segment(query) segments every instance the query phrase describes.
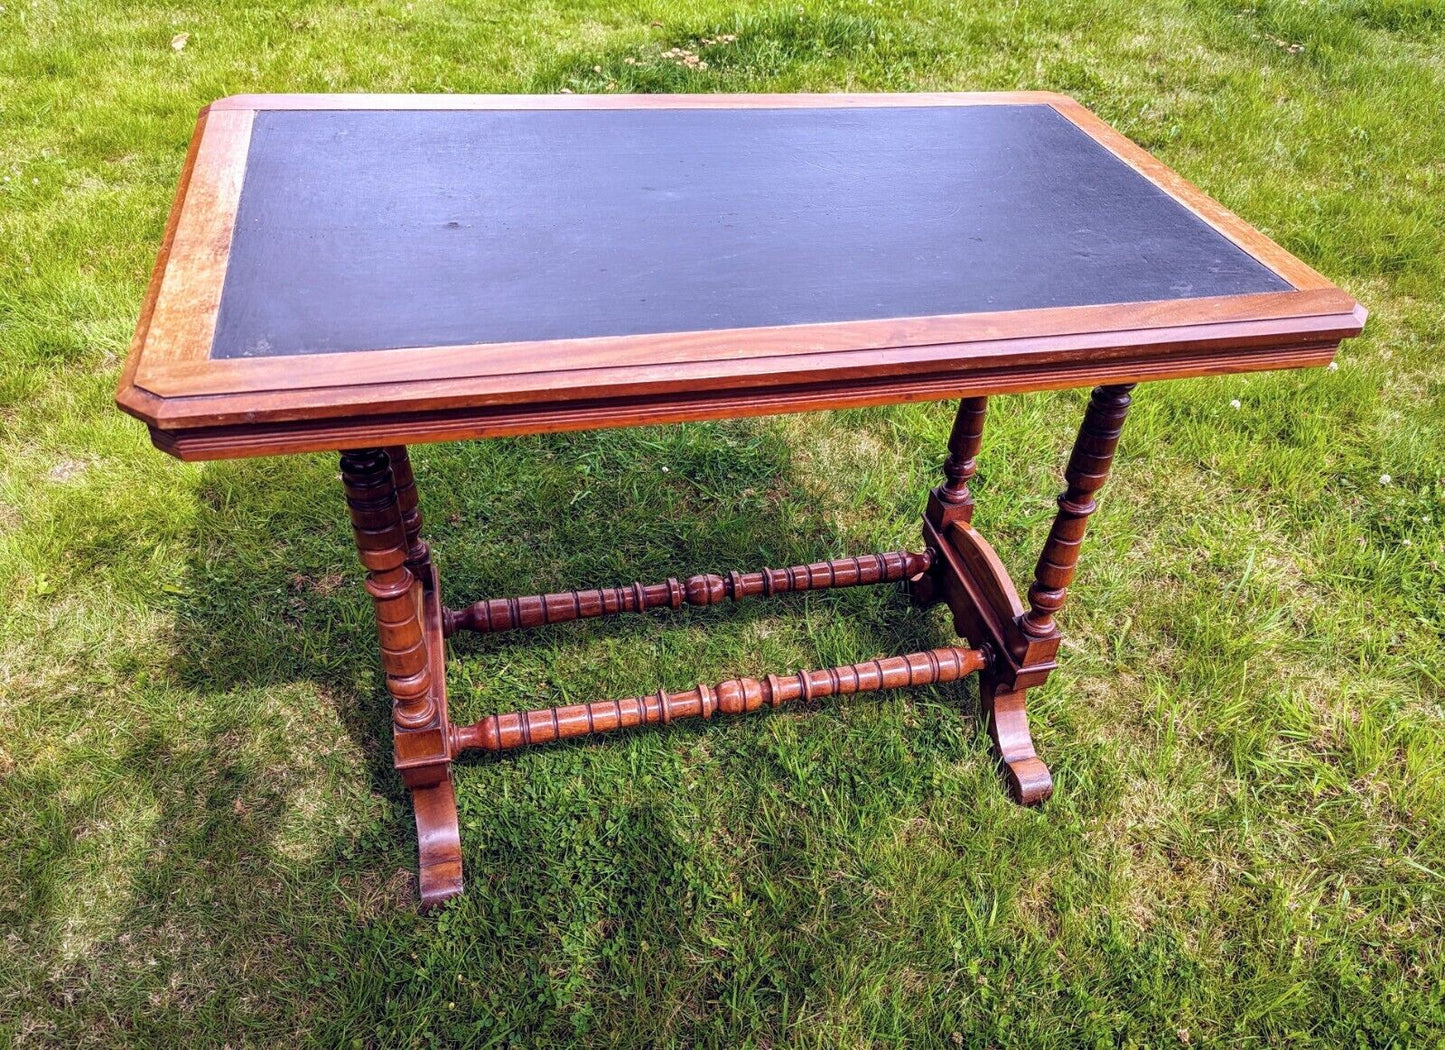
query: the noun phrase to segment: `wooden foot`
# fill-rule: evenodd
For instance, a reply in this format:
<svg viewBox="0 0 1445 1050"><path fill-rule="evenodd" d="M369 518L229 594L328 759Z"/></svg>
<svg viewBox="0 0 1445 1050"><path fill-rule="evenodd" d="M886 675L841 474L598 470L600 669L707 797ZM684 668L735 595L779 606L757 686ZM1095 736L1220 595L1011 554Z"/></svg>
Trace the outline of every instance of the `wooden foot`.
<svg viewBox="0 0 1445 1050"><path fill-rule="evenodd" d="M1053 783L1048 768L1037 755L1029 731L1024 690L1005 691L985 679L980 682L981 712L993 744L994 753L1012 800L1020 804L1035 805L1044 802L1052 795Z"/></svg>
<svg viewBox="0 0 1445 1050"><path fill-rule="evenodd" d="M411 789L419 847L419 885L420 907L425 910L438 906L446 900L461 894L463 890L462 862L457 811L452 783L449 778L436 784Z"/></svg>

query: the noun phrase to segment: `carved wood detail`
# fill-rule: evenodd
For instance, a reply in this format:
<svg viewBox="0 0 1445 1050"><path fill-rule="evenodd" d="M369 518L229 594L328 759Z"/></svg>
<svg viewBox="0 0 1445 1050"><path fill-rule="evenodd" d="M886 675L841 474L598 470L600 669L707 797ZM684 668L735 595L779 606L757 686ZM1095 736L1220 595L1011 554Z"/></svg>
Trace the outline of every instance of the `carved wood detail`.
<svg viewBox="0 0 1445 1050"><path fill-rule="evenodd" d="M1027 720L1025 689L1010 690L1002 687L993 676L986 674L980 678L981 713L993 744L994 754L1013 800L1022 805L1041 804L1052 795L1053 785L1049 770L1036 753Z"/></svg>
<svg viewBox="0 0 1445 1050"><path fill-rule="evenodd" d="M914 600L924 607L940 600L949 606L957 633L974 645L988 646L992 659L979 675L980 715L990 737L993 752L1012 799L1022 804L1039 804L1051 795L1052 782L1048 769L1038 757L1031 738L1026 711L1026 688L1042 684L1055 666L1058 637L1032 638L1021 629L1025 608L1008 573L995 551L971 525L975 502L967 484L975 476L986 406L983 398L962 401L949 438L949 454L944 466L945 482L930 493L923 521L924 543L937 553L931 571L914 584Z"/></svg>
<svg viewBox="0 0 1445 1050"><path fill-rule="evenodd" d="M462 892L462 858L449 761L463 747L496 751L679 718L743 712L800 699L953 681L978 671L983 720L1013 798L1026 804L1046 800L1053 784L1029 734L1025 695L1053 672L1061 635L1055 621L1074 578L1082 539L1110 469L1135 382L1325 364L1365 324L1365 308L1070 100L1055 94L974 95L440 96L236 96L202 112L117 394L117 404L146 423L158 448L190 460L357 448L340 457L347 503L375 609L385 679L392 703L395 766L412 795L420 850L420 896L425 908ZM258 110L477 110L985 105L1043 105L1289 284L1291 291L926 316L581 337L254 358L216 359L211 354ZM960 398L940 483L928 495L922 553L895 552L778 569L478 602L460 611L444 610L406 443L525 435ZM682 692L499 715L459 728L448 721L444 638L458 629L497 631L633 611L908 579L917 603L946 602L965 644L836 668L729 681ZM997 555L970 524L987 395L1096 385L1066 471L1066 485L1024 604Z"/></svg>
<svg viewBox="0 0 1445 1050"><path fill-rule="evenodd" d="M1094 389L1065 473L1067 488L1058 498L1058 510L1035 570L1035 579L1028 592L1030 609L1021 622L1022 629L1032 638L1045 638L1057 634L1054 616L1064 604L1068 586L1072 582L1088 520L1097 507L1094 497L1106 482L1128 409L1134 384L1101 386Z"/></svg>
<svg viewBox="0 0 1445 1050"><path fill-rule="evenodd" d="M393 699L393 721L401 729L422 729L437 722L438 710L432 694L432 682L422 624L418 581L408 566L408 544L388 454L380 449L348 451L341 455L342 478L359 556L367 570L366 587L374 602L386 686Z"/></svg>
<svg viewBox="0 0 1445 1050"><path fill-rule="evenodd" d="M435 784L411 789L419 851L419 896L422 910L430 910L450 898L460 895L464 888L459 826L453 785L449 777Z"/></svg>
<svg viewBox="0 0 1445 1050"><path fill-rule="evenodd" d="M389 457L407 544L407 564L412 573L427 587L431 586L430 557L430 547L421 537L424 521L420 508L420 502L407 448L403 446L390 446L384 450Z"/></svg>
<svg viewBox="0 0 1445 1050"><path fill-rule="evenodd" d="M736 714L794 701L888 689L953 682L985 667L988 661L983 650L949 647L822 670L802 671L791 675L733 679L714 686L700 685L683 693L661 692L647 696L491 716L473 725L453 728L454 752L476 748L496 752L643 725L666 724L679 718L696 717L709 718L715 713Z"/></svg>
<svg viewBox="0 0 1445 1050"><path fill-rule="evenodd" d="M981 714L1010 794L1018 803L1039 804L1052 793L1052 778L1034 748L1026 712L1026 690L1041 684L1053 669L1060 636L1052 618L1062 604L1095 496L1107 477L1129 402L1130 384L1095 390L1066 471L1067 487L1037 568L1027 611L997 554L970 525L975 501L968 485L975 475L987 402L983 397L963 399L951 428L943 482L931 491L924 519L925 550L891 552L746 573L700 574L689 579L481 601L461 610L442 609L411 467L404 446L342 453L342 472L357 543L377 612L378 628L396 730L396 764L413 795L421 857L420 880L423 907L430 907L462 891L462 863L449 761L462 750L503 751L682 718L741 713L801 699L949 682L979 671ZM498 631L687 604L705 606L750 596L910 580L922 605L944 600L953 612L955 628L974 648L948 647L835 668L728 681L692 690L492 716L469 726L452 726L447 719L442 653L443 637L457 630Z"/></svg>
<svg viewBox="0 0 1445 1050"><path fill-rule="evenodd" d="M462 610L444 610L444 630L449 635L460 629L485 633L528 628L574 620L664 608L678 609L684 604L706 606L747 597L865 585L905 580L925 572L932 566L933 553L896 551L748 573L710 574L695 575L682 582L673 577L660 584L635 583L629 586L570 591L514 598L482 600Z"/></svg>
<svg viewBox="0 0 1445 1050"><path fill-rule="evenodd" d="M341 455L342 477L359 555L367 570L366 587L375 605L383 668L392 701L395 765L411 793L419 843L418 895L424 910L463 892L461 847L454 792L450 777L450 756L438 587L426 544L419 537L422 524L416 492L405 448L348 451Z"/></svg>
<svg viewBox="0 0 1445 1050"><path fill-rule="evenodd" d="M987 407L987 397L963 398L958 407L948 442L948 454L943 466L946 482L932 490L929 503L934 517L943 525L957 521L968 522L972 519L974 500L968 484L978 472L976 458L980 448Z"/></svg>

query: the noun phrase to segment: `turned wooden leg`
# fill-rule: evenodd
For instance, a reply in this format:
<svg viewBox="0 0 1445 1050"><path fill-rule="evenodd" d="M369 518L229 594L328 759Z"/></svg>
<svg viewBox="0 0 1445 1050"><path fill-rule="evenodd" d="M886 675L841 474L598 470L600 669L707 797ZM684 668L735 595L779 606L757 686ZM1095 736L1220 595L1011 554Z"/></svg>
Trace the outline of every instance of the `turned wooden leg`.
<svg viewBox="0 0 1445 1050"><path fill-rule="evenodd" d="M963 398L958 408L948 442L948 454L943 466L946 482L934 489L931 494L944 512L943 520L950 524L954 521L971 521L975 501L968 485L977 473L977 456L980 448L987 407L987 397Z"/></svg>
<svg viewBox="0 0 1445 1050"><path fill-rule="evenodd" d="M1002 769L1014 800L1027 804L1043 802L1053 792L1050 774L1033 747L1026 711L1026 688L1019 688L1021 679L1037 685L1053 668L1052 658L1060 639L1054 616L1060 609L1074 575L1087 520L1096 508L1095 496L1107 479L1130 400L1131 385L1104 386L1094 390L1066 470L1066 490L1058 499L1059 508L1035 571L1035 579L1028 592L1030 610L1012 617L1020 636L1006 646L1012 658L982 674L980 684L983 712Z"/></svg>
<svg viewBox="0 0 1445 1050"><path fill-rule="evenodd" d="M392 459L385 450L347 451L340 456L343 481L359 556L367 570L366 587L374 602L383 669L391 697L396 765L412 794L420 848L420 899L425 908L462 892L461 858L458 825L449 767L450 753L441 655L440 612L434 593L434 577L423 544L409 531L407 511L400 497ZM419 533L420 521L409 465L404 473L412 522Z"/></svg>
<svg viewBox="0 0 1445 1050"><path fill-rule="evenodd" d="M1068 587L1073 579L1088 519L1098 506L1094 497L1106 482L1128 409L1134 384L1097 387L1093 392L1066 470L1066 489L1058 498L1058 510L1035 570L1035 579L1028 591L1030 608L1020 625L1028 636L1037 640L1058 635L1054 616L1064 604Z"/></svg>
<svg viewBox="0 0 1445 1050"><path fill-rule="evenodd" d="M987 397L961 399L948 440L948 453L943 465L945 482L930 491L924 518L942 533L955 522L970 523L975 503L968 484L977 472L977 456L980 448L987 407ZM908 582L908 593L915 605L927 607L943 599L939 589L939 573L935 571L923 574ZM937 570L942 566L933 563L930 568Z"/></svg>
<svg viewBox="0 0 1445 1050"><path fill-rule="evenodd" d="M1037 755L1029 731L1025 702L1026 690L1018 684L1019 668L1010 661L1012 633L1023 608L999 560L971 526L975 501L968 485L975 475L987 406L986 397L962 399L950 435L944 468L945 482L931 491L925 515L925 534L940 550L932 572L915 584L915 599L925 604L934 600L947 600L954 613L957 627L975 644L989 644L990 662L980 672L980 715L992 743L992 750L1011 797L1021 804L1038 804L1050 796L1053 784L1047 768Z"/></svg>
<svg viewBox="0 0 1445 1050"><path fill-rule="evenodd" d="M389 458L396 492L398 506L402 519L407 545L407 565L411 572L426 586L430 585L432 576L429 545L421 538L423 523L418 494L406 446L391 446L384 450Z"/></svg>

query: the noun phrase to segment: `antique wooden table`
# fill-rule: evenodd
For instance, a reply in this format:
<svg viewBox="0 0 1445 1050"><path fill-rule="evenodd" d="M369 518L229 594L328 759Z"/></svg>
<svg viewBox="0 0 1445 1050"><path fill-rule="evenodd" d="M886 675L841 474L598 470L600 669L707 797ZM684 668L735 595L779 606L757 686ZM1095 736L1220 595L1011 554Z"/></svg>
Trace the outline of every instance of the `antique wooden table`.
<svg viewBox="0 0 1445 1050"><path fill-rule="evenodd" d="M1135 383L1145 380L1326 364L1366 316L1353 299L1062 95L1015 93L781 96L235 96L202 110L117 397L165 451L190 460L339 450L346 499L375 607L399 770L413 797L420 847L420 898L428 906L462 891L461 854L449 764L467 749L498 751L615 729L846 693L980 677L983 717L1012 797L1039 803L1053 785L1029 738L1024 696L1054 670L1060 611L1097 492L1105 482ZM405 446L416 443L858 406L961 397L940 484L926 499L920 548L777 569L443 606ZM857 664L451 724L446 707L444 640L458 630L499 631L617 613L902 580L918 603L945 602L966 644ZM993 550L971 526L973 477L988 395L1096 384L1065 474L1066 487L1023 603Z"/></svg>

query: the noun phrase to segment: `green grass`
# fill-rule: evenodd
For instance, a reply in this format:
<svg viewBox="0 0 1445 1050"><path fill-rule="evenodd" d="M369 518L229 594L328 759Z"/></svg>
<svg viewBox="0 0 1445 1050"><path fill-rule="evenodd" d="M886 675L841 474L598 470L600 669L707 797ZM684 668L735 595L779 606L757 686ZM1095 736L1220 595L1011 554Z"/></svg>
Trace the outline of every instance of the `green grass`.
<svg viewBox="0 0 1445 1050"><path fill-rule="evenodd" d="M520 4L172 5L6 0L0 16L0 884L0 1045L599 1045L644 1046L1439 1045L1445 1038L1445 550L1445 10L1432 0L1101 3ZM1068 92L1361 298L1373 316L1338 368L1143 387L1066 612L1063 666L1031 704L1058 792L1040 812L1005 803L973 721L973 686L924 689L461 764L457 777L470 889L437 918L413 913L410 808L388 764L386 704L331 457L185 466L160 455L110 401L197 107L239 91L562 91L1048 89ZM948 429L950 406L924 406L422 448L414 454L432 539L456 599L750 567L910 544ZM456 716L652 690L946 643L946 618L912 612L894 592L866 590L460 642L450 678ZM981 461L979 522L1019 577L1032 566L1083 392L996 399ZM663 56L681 46L709 65L691 70Z"/></svg>

